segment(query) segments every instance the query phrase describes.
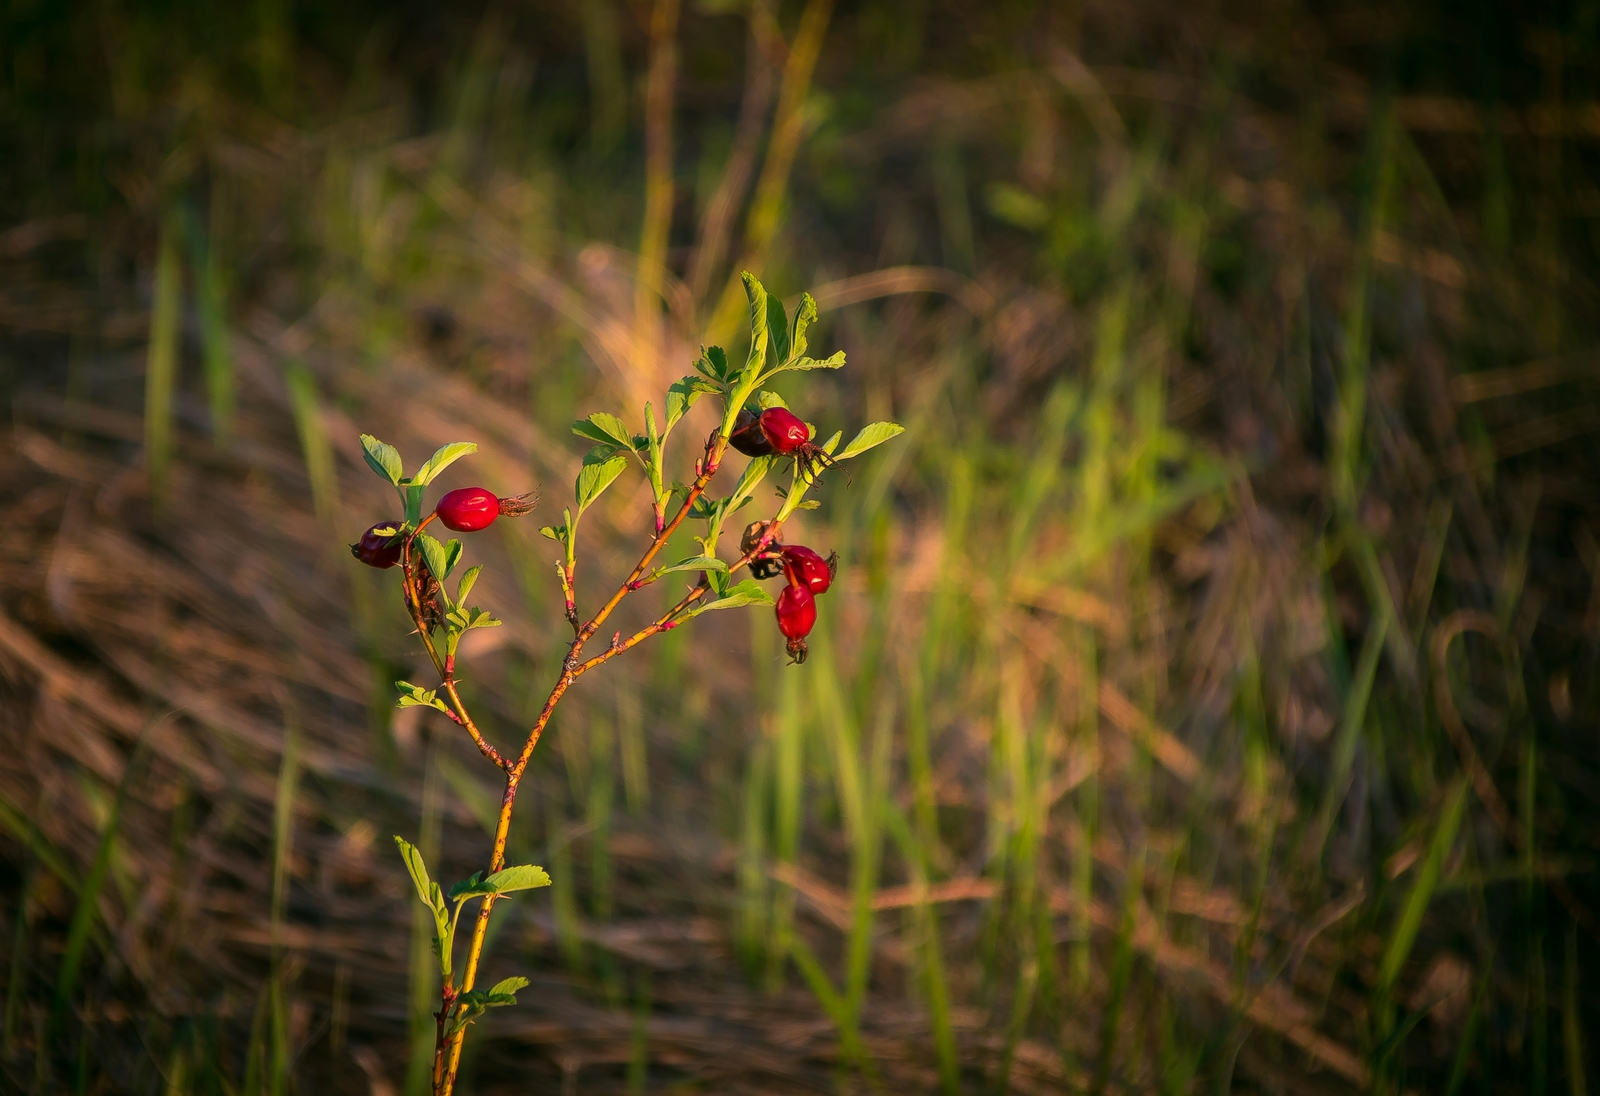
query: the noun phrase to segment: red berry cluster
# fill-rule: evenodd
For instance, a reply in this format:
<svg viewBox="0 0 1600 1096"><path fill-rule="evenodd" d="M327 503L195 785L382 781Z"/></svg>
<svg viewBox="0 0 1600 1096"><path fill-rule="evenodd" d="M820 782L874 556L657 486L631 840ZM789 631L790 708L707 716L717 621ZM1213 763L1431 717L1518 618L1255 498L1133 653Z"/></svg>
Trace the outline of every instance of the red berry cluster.
<svg viewBox="0 0 1600 1096"><path fill-rule="evenodd" d="M751 574L760 580L783 574L788 583L776 600L775 615L780 630L787 640L786 650L794 663L804 662L808 653L806 638L814 627L817 615L815 598L829 590L836 575L838 563L836 552L824 558L811 548L801 545L786 545L773 541L751 558ZM767 523L757 523L746 529L743 548L747 553L759 542L767 527Z"/></svg>

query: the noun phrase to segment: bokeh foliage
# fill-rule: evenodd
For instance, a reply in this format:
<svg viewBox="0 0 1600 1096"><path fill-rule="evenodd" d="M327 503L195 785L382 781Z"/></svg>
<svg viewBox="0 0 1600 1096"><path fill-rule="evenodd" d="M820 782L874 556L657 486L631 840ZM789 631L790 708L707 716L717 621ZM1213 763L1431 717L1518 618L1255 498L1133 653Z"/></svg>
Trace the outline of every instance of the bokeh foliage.
<svg viewBox="0 0 1600 1096"><path fill-rule="evenodd" d="M787 669L767 622L704 620L619 660L605 687L578 691L540 751L514 853L547 866L555 884L496 924L496 949L534 982L468 1055L468 1091L1156 1090L1584 1092L1598 1015L1596 647L1600 638L1593 6L1028 4L579 2L475 8L262 3L11 5L5 13L0 122L0 381L10 404L0 480L0 805L5 997L0 1067L15 1090L185 1093L415 1090L431 1040L429 926L388 848L393 831L464 877L498 795L475 752L436 718L392 709L391 681L416 672L399 607L339 547L387 513L355 438L365 428L419 457L460 436L482 441L471 475L499 493L570 483L580 454L566 423L594 409L640 404L736 327L741 266L786 296L810 288L853 369L806 385L804 414L824 429L889 417L909 426L790 534L845 560L806 666ZM517 740L564 650L550 544L508 521L475 545L506 623L473 651L472 703L503 741ZM614 491L592 513L620 575L649 499Z"/></svg>

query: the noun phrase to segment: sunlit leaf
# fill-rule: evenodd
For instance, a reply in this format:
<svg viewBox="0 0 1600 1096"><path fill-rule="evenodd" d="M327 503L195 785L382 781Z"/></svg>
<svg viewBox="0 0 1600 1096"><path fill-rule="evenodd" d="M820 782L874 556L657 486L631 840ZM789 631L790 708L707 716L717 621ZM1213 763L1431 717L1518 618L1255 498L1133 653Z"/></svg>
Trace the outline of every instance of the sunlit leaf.
<svg viewBox="0 0 1600 1096"><path fill-rule="evenodd" d="M659 574L688 571L727 571L727 563L715 557L701 555L688 558L668 566L657 569Z"/></svg>
<svg viewBox="0 0 1600 1096"><path fill-rule="evenodd" d="M538 888L550 885L551 879L543 868L530 864L507 868L489 875L484 881L485 885L492 887L496 893L503 894Z"/></svg>
<svg viewBox="0 0 1600 1096"><path fill-rule="evenodd" d="M586 461L577 478L575 486L575 496L580 515L598 496L616 480L627 467L627 457L618 451L591 464Z"/></svg>
<svg viewBox="0 0 1600 1096"><path fill-rule="evenodd" d="M845 460L859 455L882 443L891 439L904 432L904 427L896 423L884 421L870 424L862 428L855 437L844 449L834 455L834 460Z"/></svg>
<svg viewBox="0 0 1600 1096"><path fill-rule="evenodd" d="M444 469L462 457L476 452L478 448L477 444L472 442L453 442L440 447L410 480L413 484L428 485Z"/></svg>
<svg viewBox="0 0 1600 1096"><path fill-rule="evenodd" d="M797 358L805 354L807 346L807 329L818 319L818 309L815 301L809 293L803 293L800 304L797 308L793 321L793 332L790 342L790 354Z"/></svg>
<svg viewBox="0 0 1600 1096"><path fill-rule="evenodd" d="M398 450L393 446L382 442L368 434L361 434L360 438L366 463L380 476L397 486L404 475L402 461Z"/></svg>

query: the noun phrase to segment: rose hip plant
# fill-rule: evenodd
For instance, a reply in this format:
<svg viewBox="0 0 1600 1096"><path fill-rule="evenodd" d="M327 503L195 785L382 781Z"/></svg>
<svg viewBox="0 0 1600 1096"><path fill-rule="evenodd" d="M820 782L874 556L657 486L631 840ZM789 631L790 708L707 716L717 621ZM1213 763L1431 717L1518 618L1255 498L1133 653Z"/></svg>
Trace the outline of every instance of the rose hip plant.
<svg viewBox="0 0 1600 1096"><path fill-rule="evenodd" d="M464 634L502 623L469 600L483 567L470 566L449 586L464 551L460 539L439 540L425 531L434 522L454 532L471 533L534 509L533 494L503 497L477 486L445 493L425 516L427 487L447 466L476 450L475 442L448 443L408 477L397 449L367 434L360 437L368 465L396 488L405 516L372 525L350 549L357 560L374 568L397 568L405 605L439 682L433 687L398 681L399 706L434 708L468 735L482 756L502 771L505 786L487 867L446 889L432 879L418 849L397 835L395 840L421 900L433 917L441 986L431 1087L438 1096L452 1093L467 1028L489 1008L511 1004L528 979L510 976L483 990L476 985L491 911L498 900L551 882L541 866L505 864L505 849L519 787L542 734L561 698L585 675L644 641L709 611L771 605L792 663L803 663L817 615L816 598L831 588L838 560L783 540L784 525L796 511L819 505L806 497L824 471L898 435L903 427L886 421L865 426L842 450L838 431L819 444L816 431L765 386L780 373L843 367L843 351L822 360L807 356L807 332L818 316L814 300L805 294L791 324L781 303L747 272L743 277L750 307L751 344L745 364L735 369L720 347L704 348L692 374L669 387L660 418L649 402L643 409L643 434L635 434L620 417L600 411L574 423L572 432L592 443L576 479L574 504L563 511L561 523L540 530L563 550L555 565L572 639L544 705L517 752L501 751L483 735L460 695L457 656ZM584 515L608 488L635 464L649 485L653 501L648 543L635 567L587 619L579 607L579 530ZM721 424L706 440L687 484L667 478L665 444L691 407L708 393L722 400ZM692 576L687 590L654 620L626 637L618 630L595 651L588 647L626 596L675 575ZM727 520L748 504L767 476L789 469L771 516L746 526L735 559L724 559L719 549ZM657 558L684 521L703 523L697 554L668 563ZM709 492L730 448L750 458L730 492L718 498ZM455 962L462 912L475 899L478 903L458 978ZM760 583L781 576L785 584L775 600ZM738 571L748 568L752 577L735 582Z"/></svg>

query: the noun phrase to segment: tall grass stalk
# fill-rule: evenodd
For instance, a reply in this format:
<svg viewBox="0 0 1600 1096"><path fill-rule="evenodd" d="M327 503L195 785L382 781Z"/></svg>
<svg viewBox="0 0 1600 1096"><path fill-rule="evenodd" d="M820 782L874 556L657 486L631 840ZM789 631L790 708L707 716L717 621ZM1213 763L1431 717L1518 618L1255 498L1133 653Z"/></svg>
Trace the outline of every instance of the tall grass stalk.
<svg viewBox="0 0 1600 1096"><path fill-rule="evenodd" d="M165 503L173 445L173 400L178 377L183 298L180 242L181 238L181 220L175 212L168 212L163 218L155 265L146 366L144 406L144 431L145 463L152 507L159 510Z"/></svg>
<svg viewBox="0 0 1600 1096"><path fill-rule="evenodd" d="M287 911L293 861L295 811L299 785L300 755L299 731L291 719L285 728L274 806L272 881L270 916L272 947L269 981L270 1017L270 1049L267 1067L267 1091L270 1096L286 1096L290 1085L290 1065L293 1055L288 1027L289 1006L283 933Z"/></svg>

